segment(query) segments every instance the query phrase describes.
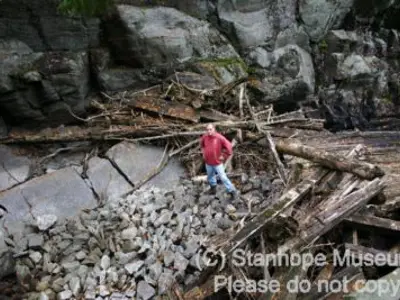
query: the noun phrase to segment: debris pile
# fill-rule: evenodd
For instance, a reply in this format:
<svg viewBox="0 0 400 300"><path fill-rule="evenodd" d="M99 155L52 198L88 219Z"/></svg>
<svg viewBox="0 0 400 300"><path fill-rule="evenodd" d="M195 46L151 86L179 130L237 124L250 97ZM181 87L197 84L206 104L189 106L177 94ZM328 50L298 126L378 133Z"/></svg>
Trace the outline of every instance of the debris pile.
<svg viewBox="0 0 400 300"><path fill-rule="evenodd" d="M247 214L248 210L266 205L265 196L278 194L282 187L280 180L271 181L265 175L243 176L239 181L249 190L242 196L251 201L248 207L242 202L235 203L235 207L226 204L223 186L219 188L217 196L207 195L207 184L185 180L177 190L169 191L157 189L140 189L125 198L109 202L93 210L85 210L77 217L64 221L57 221L56 216L48 215L38 218L32 226L32 232L25 234L19 239L8 236L4 240L16 259L16 272L19 280L21 292L29 299L83 299L99 299L103 298L114 299L137 297L136 299L150 299L156 295L166 294L168 290L175 282L186 285L195 281L199 275L199 249L207 239L235 226L236 220L241 214Z"/></svg>
<svg viewBox="0 0 400 300"><path fill-rule="evenodd" d="M267 135L278 136L287 135L289 130L293 134L296 129L310 130L314 132L323 130L324 120L311 117L313 110L307 110L303 109L278 115L274 110L273 105L261 105L254 99L250 99L246 88L249 78L243 78L222 86L208 84L209 77L193 73L176 73L161 84L142 91L129 91L116 93L112 95L102 94L102 98L96 97L92 99L91 104L93 115L84 119L73 114L79 125L72 125L34 130L15 128L9 132L8 137L0 139L1 144L29 143L34 144L54 142L65 143L79 141L102 141L111 142L120 141L143 142L169 146L169 157L178 155L190 171L191 176L199 175L203 170L200 150L196 138L202 134L207 124L211 122L224 134L228 136L237 146L232 163L239 170L255 169L254 162L259 166L265 153L264 147L258 147L254 142ZM268 165L261 163L260 169L266 169Z"/></svg>
<svg viewBox="0 0 400 300"><path fill-rule="evenodd" d="M324 129L324 120L317 118L314 109L302 108L296 111L277 114L272 105L264 106L248 96L246 85L250 78L244 78L223 86L215 86L200 75L191 73L177 73L162 84L143 91L115 93L92 101L94 115L85 119L75 116L81 125L33 131L14 129L0 142L6 144L18 143L67 142L87 140L112 142L119 141L150 143L165 146L165 154L154 174L161 171L171 157L179 156L189 170L192 178L182 184L182 191L165 192L140 190L116 203L83 214L79 219L47 230L37 249L17 251L20 264L18 274L29 274L38 267L33 277L41 279L29 289L66 299L85 291L87 297L110 297L114 287L117 293L132 291L127 297L136 295L138 299L149 299L165 291L170 299L204 299L212 294L218 299L228 299L233 296L255 299L290 299L296 296L283 288L277 293L244 290L231 296L223 286L216 293L214 283L215 275L221 274L241 280L277 280L281 286L295 277L309 280L311 289L301 297L313 299L329 296L329 291L322 292L316 288L318 280L350 278L348 290L361 288L352 286L353 279L376 279L388 273L392 268L383 270L375 267L337 266L330 260L323 266L312 265L304 269L289 265L277 267L248 267L209 265L209 261L228 261L236 250L267 254L305 253L330 257L335 248L351 254L391 253L396 246L394 239L385 238L388 231L400 231L398 211L400 191L397 187L400 166L393 167L398 150L399 133L343 133L331 134ZM202 175L203 162L197 138L211 121L234 145L234 157L224 164L229 175L234 180L242 194L233 208L204 194L206 177ZM258 178L248 174L249 170L265 172ZM7 238L7 243L15 249L18 243ZM381 235L366 228L377 228L385 233ZM82 235L81 243L70 242ZM53 250L54 244L63 249ZM166 250L170 259L165 260ZM209 256L203 257L206 249ZM340 292L332 292L336 297Z"/></svg>
<svg viewBox="0 0 400 300"><path fill-rule="evenodd" d="M380 245L363 246L366 242L364 229L374 227L384 231L395 230L397 221L377 217L367 208L369 203L380 204L384 201L385 173L381 168L361 160L367 154L365 146L360 144L355 147L345 156L318 151L314 148L285 141L277 142L277 149L319 163L312 168L308 175L287 187L280 197L276 198L273 204L253 216L237 231L229 229L222 234L209 240L205 246L212 254L208 258L225 264L210 264L198 281L181 291L183 299L205 299L209 296L216 295L217 299L229 299L229 295L247 297L251 299L287 299L296 295L302 299L321 299L328 296L337 297L363 287L353 285L361 280L376 279L389 272L381 274L376 265L368 266L364 257L378 254L382 256L391 252ZM260 265L255 267L252 259L247 264L239 266L233 262L233 255L237 255L239 249L246 259L260 253L264 260L258 259ZM293 265L291 258L293 255L326 258L323 264L319 264L314 260L309 264ZM321 290L321 280L331 281L341 280L347 284L340 290ZM295 292L287 286L293 280L303 281L309 284L310 289ZM275 282L279 288L272 291L267 288L261 291L257 286L261 279L265 282ZM241 284L245 283L240 292L231 288L234 281ZM216 287L216 274L222 278L233 278L231 282L222 280ZM285 257L290 260L280 264L272 258ZM394 266L389 263L395 258L395 253L391 260L383 264L391 271ZM344 265L338 265L337 261L345 261ZM350 229L343 226L349 225Z"/></svg>

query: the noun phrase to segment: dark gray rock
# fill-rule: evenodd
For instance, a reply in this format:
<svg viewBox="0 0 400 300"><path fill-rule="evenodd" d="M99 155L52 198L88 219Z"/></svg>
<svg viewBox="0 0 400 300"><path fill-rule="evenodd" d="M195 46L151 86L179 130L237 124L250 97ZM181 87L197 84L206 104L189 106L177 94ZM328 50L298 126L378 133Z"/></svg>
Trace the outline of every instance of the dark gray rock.
<svg viewBox="0 0 400 300"><path fill-rule="evenodd" d="M172 274L170 273L163 272L160 276L158 280L158 293L161 295L165 294L172 285L174 282L174 278Z"/></svg>
<svg viewBox="0 0 400 300"><path fill-rule="evenodd" d="M104 199L114 199L130 191L132 187L126 180L113 166L107 159L97 158L99 157L92 157L88 162L88 167L87 174L90 181L94 189L98 195Z"/></svg>
<svg viewBox="0 0 400 300"><path fill-rule="evenodd" d="M183 253L184 256L189 259L196 254L196 253L200 247L200 246L197 240L196 239L192 239L187 242L186 241L185 246L184 244L185 249Z"/></svg>
<svg viewBox="0 0 400 300"><path fill-rule="evenodd" d="M30 174L31 165L31 161L28 157L16 154L18 148L10 146L0 145L0 191L10 188L20 183L22 183L27 179Z"/></svg>
<svg viewBox="0 0 400 300"><path fill-rule="evenodd" d="M377 129L384 125L385 130L391 129L397 129L397 125L386 124L385 118L390 118L398 114L398 80L400 72L400 67L396 61L390 58L398 52L398 35L396 31L389 31L383 30L379 33L338 30L333 30L328 32L324 41L314 48L316 61L316 73L323 85L320 89L319 96L322 116L326 119L326 126L334 130L348 130L356 128L362 130Z"/></svg>
<svg viewBox="0 0 400 300"><path fill-rule="evenodd" d="M157 262L155 263L149 267L149 275L153 280L157 281L162 273L163 269L162 264L159 262Z"/></svg>
<svg viewBox="0 0 400 300"><path fill-rule="evenodd" d="M311 52L310 41L308 34L306 32L303 27L296 24L295 24L290 27L289 27L282 31L277 35L275 45L275 49L281 48L291 44L292 45L296 45L305 50L308 52Z"/></svg>
<svg viewBox="0 0 400 300"><path fill-rule="evenodd" d="M138 145L126 142L122 142L112 147L106 154L119 168L133 184L136 184L143 180L149 173L153 169L157 167L163 155L163 149L156 147L145 145ZM168 164L165 169L142 187L142 189L147 189L155 185L156 185L160 188L164 187L169 189L174 187L179 181L179 176L184 175L184 170L179 162L175 160Z"/></svg>
<svg viewBox="0 0 400 300"><path fill-rule="evenodd" d="M43 235L39 234L32 234L28 236L28 247L32 249L36 249L40 250L42 247L44 243L44 239Z"/></svg>
<svg viewBox="0 0 400 300"><path fill-rule="evenodd" d="M251 86L252 90L256 91L256 93L264 95L262 101L269 103L273 102L277 110L286 111L296 107L298 102L305 99L309 95L314 93L315 87L315 79L313 63L311 55L298 46L289 44L284 47L276 49L272 54L273 59L273 63L269 71L264 71L261 81L255 86Z"/></svg>
<svg viewBox="0 0 400 300"><path fill-rule="evenodd" d="M15 271L15 259L14 259L12 251L4 247L0 247L0 279L1 279L14 273Z"/></svg>
<svg viewBox="0 0 400 300"><path fill-rule="evenodd" d="M231 228L234 224L235 222L227 218L219 218L217 221L217 226L223 230L225 230Z"/></svg>
<svg viewBox="0 0 400 300"><path fill-rule="evenodd" d="M138 283L137 290L137 299L140 300L147 300L152 298L156 293L155 289L146 282L145 281L141 281Z"/></svg>
<svg viewBox="0 0 400 300"><path fill-rule="evenodd" d="M257 47L248 54L248 58L252 65L257 67L266 69L270 67L273 62L273 58L272 53L268 51L261 47Z"/></svg>
<svg viewBox="0 0 400 300"><path fill-rule="evenodd" d="M71 111L78 115L85 113L87 105L85 100L89 90L89 61L87 52L56 52L34 53L23 43L13 40L0 40L0 52L3 58L0 65L0 109L6 112L7 116L15 122L38 124L38 122L46 121L52 124L62 124L74 120Z"/></svg>
<svg viewBox="0 0 400 300"><path fill-rule="evenodd" d="M97 79L100 86L102 90L107 91L120 91L127 90L133 88L137 88L144 87L148 86L145 84L146 78L141 74L140 70L134 69L108 69L101 72L97 75Z"/></svg>
<svg viewBox="0 0 400 300"><path fill-rule="evenodd" d="M21 0L15 1L5 0L0 3L0 38L14 38L22 41L36 51L65 50L70 50L74 51L86 49L90 47L97 46L99 42L100 23L98 19L84 19L76 17L61 16L57 8L59 2L50 0L27 1Z"/></svg>
<svg viewBox="0 0 400 300"><path fill-rule="evenodd" d="M251 0L244 2L230 1L228 0L218 1L217 11L221 29L233 42L233 43L242 49L246 49L263 45L273 45L276 35L282 30L286 28L290 25L296 22L296 1L290 0L264 2L264 1Z"/></svg>
<svg viewBox="0 0 400 300"><path fill-rule="evenodd" d="M60 220L76 215L82 208L92 208L97 204L92 192L79 175L75 172L73 168L67 168L39 177L6 191L1 194L0 201L9 211L5 218L6 225L9 229L10 233L18 232L20 230L21 222L28 221L34 224L32 216L36 217L45 214L55 214Z"/></svg>
<svg viewBox="0 0 400 300"><path fill-rule="evenodd" d="M171 64L182 63L195 58L214 58L239 57L234 49L224 37L215 29L211 27L209 23L191 17L173 8L163 7L159 7L144 9L137 7L126 5L117 5L117 15L112 19L105 23L107 35L114 50L118 52L119 60L124 62L129 65L144 67L166 64ZM126 31L120 31L122 27ZM122 36L121 32L126 32Z"/></svg>
<svg viewBox="0 0 400 300"><path fill-rule="evenodd" d="M185 271L189 263L189 259L188 261L180 252L175 252L174 259L174 269L175 269L182 272Z"/></svg>
<svg viewBox="0 0 400 300"><path fill-rule="evenodd" d="M343 21L348 12L349 13L353 6L354 0L301 0L299 3L299 9L300 17L308 34L313 41L320 41L330 29L336 29Z"/></svg>

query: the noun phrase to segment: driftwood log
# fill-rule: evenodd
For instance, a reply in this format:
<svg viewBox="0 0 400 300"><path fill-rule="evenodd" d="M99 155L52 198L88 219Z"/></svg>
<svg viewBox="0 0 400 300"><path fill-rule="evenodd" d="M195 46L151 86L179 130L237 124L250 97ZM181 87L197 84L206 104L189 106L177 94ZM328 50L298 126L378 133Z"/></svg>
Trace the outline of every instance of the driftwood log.
<svg viewBox="0 0 400 300"><path fill-rule="evenodd" d="M355 160L350 160L343 156L329 153L320 149L285 140L279 140L276 144L277 150L283 153L304 158L313 162L332 169L339 170L339 171L352 173L364 179L373 179L377 177L381 177L385 174L383 170L377 166L369 163Z"/></svg>

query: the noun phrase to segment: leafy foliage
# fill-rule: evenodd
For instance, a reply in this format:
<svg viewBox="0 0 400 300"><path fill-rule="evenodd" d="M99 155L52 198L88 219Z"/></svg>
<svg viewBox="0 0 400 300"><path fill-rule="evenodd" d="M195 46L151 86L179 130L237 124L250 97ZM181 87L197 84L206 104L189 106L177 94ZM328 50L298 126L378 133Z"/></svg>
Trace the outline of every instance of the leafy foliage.
<svg viewBox="0 0 400 300"><path fill-rule="evenodd" d="M106 12L108 8L112 6L114 0L63 0L59 6L59 10L63 13L70 15L79 15L87 17L99 16Z"/></svg>

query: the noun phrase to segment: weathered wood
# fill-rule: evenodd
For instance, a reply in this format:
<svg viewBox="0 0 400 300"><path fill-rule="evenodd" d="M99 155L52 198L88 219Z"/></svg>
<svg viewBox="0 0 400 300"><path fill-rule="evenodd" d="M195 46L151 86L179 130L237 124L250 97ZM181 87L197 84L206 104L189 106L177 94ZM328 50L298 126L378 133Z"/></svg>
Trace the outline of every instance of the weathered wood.
<svg viewBox="0 0 400 300"><path fill-rule="evenodd" d="M379 217L385 218L386 217L393 213L394 215L400 208L400 197L397 197L395 198L385 202L384 204L377 206L377 210L375 213L376 216Z"/></svg>
<svg viewBox="0 0 400 300"><path fill-rule="evenodd" d="M139 96L132 100L126 101L124 104L128 107L138 109L149 112L154 113L161 115L186 121L190 121L195 123L199 122L200 118L195 109L188 105L183 104L178 102L173 102L160 99L150 96Z"/></svg>
<svg viewBox="0 0 400 300"><path fill-rule="evenodd" d="M285 185L287 185L287 177L286 175L284 166L281 160L280 159L278 154L276 150L276 147L270 133L267 131L265 134L269 144L269 147L272 152L274 158L277 165L278 174Z"/></svg>
<svg viewBox="0 0 400 300"><path fill-rule="evenodd" d="M391 255L393 256L393 260L391 261L396 261L394 260L397 255L398 258L398 253L391 253L388 251L380 250L372 248L359 245L349 244L351 243L345 243L344 246L345 252L347 249L347 253L351 256L353 256L356 258L362 257L366 255L368 256L375 257L378 255L384 255L386 259L387 257L388 259Z"/></svg>
<svg viewBox="0 0 400 300"><path fill-rule="evenodd" d="M241 246L250 238L260 233L263 228L287 209L295 204L310 192L314 185L318 184L321 179L327 174L323 171L317 173L314 177L308 178L304 180L293 188L281 196L276 203L262 211L258 216L253 219L241 230L231 238L225 241L223 245L217 246L227 255L228 255Z"/></svg>
<svg viewBox="0 0 400 300"><path fill-rule="evenodd" d="M380 231L386 233L390 232L400 234L400 221L398 221L372 216L364 216L360 214L355 214L350 216L345 219L346 223L358 228L362 229L371 230L371 229Z"/></svg>
<svg viewBox="0 0 400 300"><path fill-rule="evenodd" d="M234 116L225 114L221 112L217 111L213 109L201 109L199 112L199 114L200 118L206 120L204 121L218 122L230 120L234 121L238 121L238 118Z"/></svg>
<svg viewBox="0 0 400 300"><path fill-rule="evenodd" d="M349 280L349 284L351 285L356 279L363 279L362 270L360 267L350 266L332 275L334 276L327 281L342 281L345 277ZM318 282L314 283L309 293L305 295L299 295L298 299L303 300L313 300L326 299L327 295L330 295L329 291L322 290L318 290ZM347 286L346 286L348 290L352 290L351 286ZM341 298L336 298L339 299L343 299ZM321 282L320 285L322 286Z"/></svg>
<svg viewBox="0 0 400 300"><path fill-rule="evenodd" d="M287 289L288 282L294 280L298 280L300 281L306 278L307 272L300 266L284 266L277 268L274 274L273 279L278 281L280 289L277 293L273 293L269 291L264 295L259 298L259 300L296 300L298 296L297 293L293 293L293 292Z"/></svg>
<svg viewBox="0 0 400 300"><path fill-rule="evenodd" d="M167 133L170 129L166 126L141 126L143 127L135 126L114 126L106 128L96 127L92 127L88 128L76 126L64 126L66 127L48 128L41 130L33 130L15 129L10 132L7 138L0 140L0 143L4 144L23 143L42 143L65 142L83 141L92 140L120 140L129 137L149 137Z"/></svg>
<svg viewBox="0 0 400 300"><path fill-rule="evenodd" d="M254 112L252 107L251 107L249 98L247 94L245 96L247 105L251 115L256 125L257 130L261 133L265 134L266 138L268 142L268 145L272 153L274 158L277 165L277 172L286 187L287 185L287 180L284 167L281 161L277 152L276 153L276 148L273 140L272 139L271 134L266 130L264 130L258 121L258 117L257 116ZM267 119L267 122L270 123L270 119Z"/></svg>
<svg viewBox="0 0 400 300"><path fill-rule="evenodd" d="M304 158L321 165L339 171L352 173L365 179L373 179L377 177L381 177L385 174L383 170L377 166L372 164L355 160L350 160L343 156L329 153L320 149L285 140L279 140L276 144L277 150L283 153Z"/></svg>
<svg viewBox="0 0 400 300"><path fill-rule="evenodd" d="M301 232L299 236L287 241L281 246L279 248L278 252L284 253L290 250L295 251L315 241L353 213L361 208L373 197L383 190L384 186L380 179L376 177L373 181L369 182L363 187L341 198L336 196L332 197L320 204L320 206L326 206L326 209L325 209L312 218L308 218L304 221L300 223Z"/></svg>

